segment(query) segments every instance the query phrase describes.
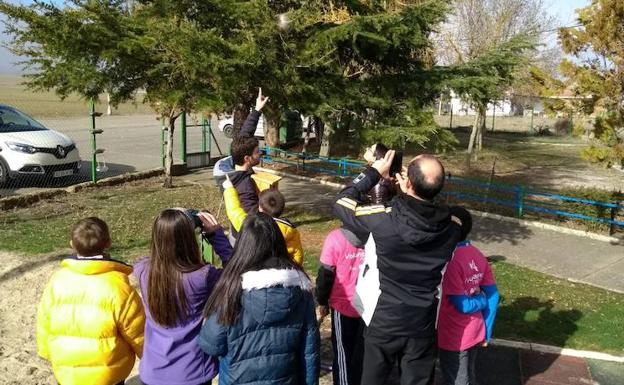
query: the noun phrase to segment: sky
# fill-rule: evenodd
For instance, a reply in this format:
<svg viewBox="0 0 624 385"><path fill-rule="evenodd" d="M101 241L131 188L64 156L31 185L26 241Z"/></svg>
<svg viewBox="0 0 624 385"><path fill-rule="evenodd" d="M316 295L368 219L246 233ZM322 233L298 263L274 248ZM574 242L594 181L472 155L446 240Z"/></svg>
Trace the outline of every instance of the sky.
<svg viewBox="0 0 624 385"><path fill-rule="evenodd" d="M557 18L560 26L570 26L576 24L574 10L588 5L591 0L544 0L548 11ZM0 74L21 74L21 68L15 64L20 59L10 53L7 49L1 46L7 42L9 38L4 32L5 27L3 23L6 19L3 14L0 14ZM13 0L9 0L8 3L30 3L26 0L22 1ZM556 33L553 31L552 40L556 39Z"/></svg>

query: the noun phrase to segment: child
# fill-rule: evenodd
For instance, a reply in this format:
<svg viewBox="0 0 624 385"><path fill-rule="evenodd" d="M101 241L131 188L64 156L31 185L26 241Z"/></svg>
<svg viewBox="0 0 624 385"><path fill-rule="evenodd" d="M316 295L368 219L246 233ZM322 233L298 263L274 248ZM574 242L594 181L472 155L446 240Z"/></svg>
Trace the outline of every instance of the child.
<svg viewBox="0 0 624 385"><path fill-rule="evenodd" d="M303 263L303 253L300 233L292 223L285 219L279 218L284 210L285 202L283 195L276 189L271 188L265 190L260 193L258 205L260 212L270 215L276 222L282 234L287 246L288 253L295 262L301 266ZM227 176L226 180L223 184L226 213L235 231L239 231L243 222L247 215L240 205L237 192Z"/></svg>
<svg viewBox="0 0 624 385"><path fill-rule="evenodd" d="M480 345L487 346L491 338L499 297L497 287L488 262L481 252L466 240L472 226L472 218L468 211L458 206L450 207L452 217L461 223L461 241L457 246L451 260L446 267L442 283L442 297L438 323L438 341L440 365L445 384L452 385L475 384L475 366L477 351Z"/></svg>
<svg viewBox="0 0 624 385"><path fill-rule="evenodd" d="M234 254L208 301L205 312L207 319L201 330L199 345L207 354L220 357L219 385L240 384L281 384L318 385L320 360L319 355L320 337L314 310L314 300L311 292L312 284L300 266L292 261L287 252L284 240L275 221L267 214L260 213L249 216L244 220Z"/></svg>
<svg viewBox="0 0 624 385"><path fill-rule="evenodd" d="M354 293L360 266L364 259L364 244L355 234L343 227L332 231L325 240L320 258L321 265L318 271L316 293L320 317L326 316L331 307L332 332L331 337L334 356L332 369L333 381L334 385L359 385L361 376L363 355L363 332L365 325L361 317L351 304Z"/></svg>
<svg viewBox="0 0 624 385"><path fill-rule="evenodd" d="M217 360L203 353L197 344L197 340L202 324L202 310L217 281L221 274L221 270L203 262L196 236L193 219L182 209L166 209L160 213L153 224L150 257L143 258L136 264L135 274L138 278L147 315L144 352L139 369L141 381L147 385L192 385L209 384L218 372ZM208 239L225 264L231 255L232 249L214 217L208 213L200 212L198 216L203 225L203 231L208 234Z"/></svg>
<svg viewBox="0 0 624 385"><path fill-rule="evenodd" d="M141 357L143 349L144 311L139 296L129 282L128 276L133 268L122 262L109 258L106 251L112 245L107 224L99 218L91 217L77 222L72 229L70 244L77 256L64 259L61 264L62 268L53 275L45 288L37 313L37 342L39 355L50 362L56 379L61 385L107 385L122 384L133 368L136 357Z"/></svg>

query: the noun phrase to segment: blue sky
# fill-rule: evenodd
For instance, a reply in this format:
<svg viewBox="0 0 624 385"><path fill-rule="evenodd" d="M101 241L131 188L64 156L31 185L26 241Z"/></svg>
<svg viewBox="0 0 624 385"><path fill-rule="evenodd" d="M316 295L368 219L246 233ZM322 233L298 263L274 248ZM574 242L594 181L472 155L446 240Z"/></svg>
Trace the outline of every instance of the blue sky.
<svg viewBox="0 0 624 385"><path fill-rule="evenodd" d="M545 0L545 3L549 12L557 18L560 26L568 26L576 24L575 23L574 9L585 7L591 0ZM16 57L3 47L0 47L0 74L19 74L22 70L18 67L14 63L20 59ZM3 33L4 29L4 24L2 23L5 19L4 15L0 14L0 46L7 41L7 36ZM28 3L31 1L10 1L8 3ZM557 35L553 33L553 40Z"/></svg>

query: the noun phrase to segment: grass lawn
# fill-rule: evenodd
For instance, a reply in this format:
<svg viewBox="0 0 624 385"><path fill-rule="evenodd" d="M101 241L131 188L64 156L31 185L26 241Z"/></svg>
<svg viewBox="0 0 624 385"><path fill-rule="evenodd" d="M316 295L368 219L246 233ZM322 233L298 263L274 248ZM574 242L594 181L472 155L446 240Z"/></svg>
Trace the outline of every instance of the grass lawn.
<svg viewBox="0 0 624 385"><path fill-rule="evenodd" d="M0 212L0 250L17 252L29 255L66 250L71 225L80 218L95 215L107 221L111 228L114 247L111 251L112 256L130 261L147 253L153 217L165 207L206 208L224 218L217 189L211 186L181 185L172 189L163 189L158 178L120 186L92 189L79 194L63 196L25 208ZM565 347L601 351L624 356L624 295L566 281L503 262L492 261L502 298L494 337L550 344ZM303 211L295 207L289 209L284 215L297 224L302 236L305 253L305 268L313 278L318 268L318 259L324 238L329 231L339 226L339 222L322 213Z"/></svg>
<svg viewBox="0 0 624 385"><path fill-rule="evenodd" d="M75 95L70 96L63 101L53 92L34 92L30 91L23 85L24 79L18 76L0 75L0 104L6 104L16 108L36 118L88 116L88 103L84 100ZM130 103L121 104L113 113L120 115L139 114L153 114L153 111L146 105L142 103L143 95L138 95L136 104ZM102 95L100 102L96 106L96 111L102 112L106 112L106 102L105 95Z"/></svg>

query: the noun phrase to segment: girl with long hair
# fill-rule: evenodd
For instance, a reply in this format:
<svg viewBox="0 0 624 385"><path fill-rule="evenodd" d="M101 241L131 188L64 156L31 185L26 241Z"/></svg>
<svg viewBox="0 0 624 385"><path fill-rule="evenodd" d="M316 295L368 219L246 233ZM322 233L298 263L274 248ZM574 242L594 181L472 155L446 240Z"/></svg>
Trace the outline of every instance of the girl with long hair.
<svg viewBox="0 0 624 385"><path fill-rule="evenodd" d="M209 299L204 313L207 318L199 336L199 345L207 354L220 357L219 385L250 383L263 384L314 385L318 383L320 338L315 313L311 282L300 266L289 257L285 242L275 221L268 214L258 213L247 217L243 223L233 256Z"/></svg>
<svg viewBox="0 0 624 385"><path fill-rule="evenodd" d="M139 369L141 381L147 385L195 385L210 384L218 371L216 359L205 354L196 344L203 320L202 311L221 274L222 270L205 263L202 258L195 232L195 225L191 216L182 209L166 209L160 213L154 222L152 230L151 255L138 261L134 268L134 274L138 277L146 314L144 352ZM202 230L225 264L232 253L232 248L213 215L202 212L197 215L203 223Z"/></svg>

